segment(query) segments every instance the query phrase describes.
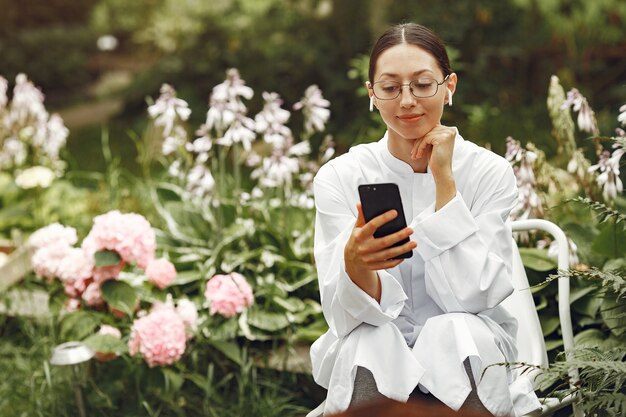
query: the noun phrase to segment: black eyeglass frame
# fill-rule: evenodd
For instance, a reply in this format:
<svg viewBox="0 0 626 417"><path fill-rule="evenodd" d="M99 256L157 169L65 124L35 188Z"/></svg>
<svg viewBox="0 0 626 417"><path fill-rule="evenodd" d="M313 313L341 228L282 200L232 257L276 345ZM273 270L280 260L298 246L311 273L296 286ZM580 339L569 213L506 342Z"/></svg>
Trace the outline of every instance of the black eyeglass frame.
<svg viewBox="0 0 626 417"><path fill-rule="evenodd" d="M385 82L390 82L390 80L377 81L369 86L373 93L376 98L380 100L394 100L401 96L403 86L409 86L409 91L413 97L418 98L428 98L432 97L436 95L438 91L438 87L445 83L449 79L450 74L448 74L443 80L442 82L438 82L435 78L431 78L437 85L435 91L432 95L428 96L418 96L414 93L412 88L410 87L416 80L414 80L409 83L402 84L398 82L400 88L396 97L390 98L381 98L377 96L374 89L374 85L378 83Z"/></svg>

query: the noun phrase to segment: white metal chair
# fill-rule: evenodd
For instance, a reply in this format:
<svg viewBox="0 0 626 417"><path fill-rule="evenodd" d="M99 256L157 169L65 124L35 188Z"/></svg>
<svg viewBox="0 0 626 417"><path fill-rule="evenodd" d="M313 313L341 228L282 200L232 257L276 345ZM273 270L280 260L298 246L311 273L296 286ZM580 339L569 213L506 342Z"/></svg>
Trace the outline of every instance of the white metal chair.
<svg viewBox="0 0 626 417"><path fill-rule="evenodd" d="M513 277L514 293L503 302L504 307L517 318L519 327L517 339L518 361L542 367L548 367L548 359L543 334L523 264L516 243L513 247ZM520 220L512 222L512 228L514 232L534 230L541 230L551 234L558 244L558 270L565 270L569 268L569 251L567 238L564 232L555 224L546 220L536 219ZM569 278L558 278L558 307L560 324L566 360L574 346L574 341L570 309L570 285ZM582 417L583 413L574 402L575 397L571 395L561 400L553 397L540 398L543 409L528 416L543 416L550 415L559 409L572 404L575 417ZM574 384L579 379L578 370L574 368L569 371L570 384ZM532 372L531 379L535 384L539 382L540 372Z"/></svg>
<svg viewBox="0 0 626 417"><path fill-rule="evenodd" d="M518 351L518 361L544 368L549 365L543 334L527 277L516 242L513 240L513 256L512 269L514 293L502 303L508 311L518 319L518 327L517 345ZM558 270L565 270L569 268L569 251L567 238L564 232L555 224L546 220L538 219L512 221L513 232L536 230L541 230L551 234L558 244ZM570 284L568 278L558 278L558 304L560 325L566 357L574 346L573 331L570 310ZM554 397L539 398L543 409L526 416L531 417L548 416L568 405L572 404L575 417L583 417L582 411L574 402L576 398L571 395L560 400ZM310 412L306 417L318 417L322 415L324 402ZM574 384L579 378L578 370L574 368L569 371L570 384ZM540 379L540 371L531 372L530 378L536 386Z"/></svg>

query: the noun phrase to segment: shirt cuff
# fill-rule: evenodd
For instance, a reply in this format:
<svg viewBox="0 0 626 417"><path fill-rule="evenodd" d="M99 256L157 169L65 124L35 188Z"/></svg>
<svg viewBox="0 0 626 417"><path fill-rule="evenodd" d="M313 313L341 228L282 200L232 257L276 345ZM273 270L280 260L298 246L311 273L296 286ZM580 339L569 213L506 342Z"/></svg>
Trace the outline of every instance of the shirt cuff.
<svg viewBox="0 0 626 417"><path fill-rule="evenodd" d="M340 274L337 286L337 294L339 301L345 310L353 317L364 322L375 326L379 326L389 322L398 317L404 305L404 301L408 298L399 282L389 273L383 270L377 271L381 284L381 301L379 303L354 283L345 271L345 266Z"/></svg>
<svg viewBox="0 0 626 417"><path fill-rule="evenodd" d="M436 212L434 203L419 214L410 225L415 231L413 238L418 245L416 250L422 257L426 261L439 255L443 252L453 247L480 229L466 205L458 190L456 196Z"/></svg>

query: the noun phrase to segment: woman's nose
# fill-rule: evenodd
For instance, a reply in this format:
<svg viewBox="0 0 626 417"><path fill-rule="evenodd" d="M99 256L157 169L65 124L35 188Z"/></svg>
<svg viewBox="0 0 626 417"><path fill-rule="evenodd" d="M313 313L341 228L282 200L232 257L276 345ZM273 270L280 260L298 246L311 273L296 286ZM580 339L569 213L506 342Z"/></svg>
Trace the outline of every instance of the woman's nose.
<svg viewBox="0 0 626 417"><path fill-rule="evenodd" d="M400 99L401 97L401 106L406 107L412 107L415 103L415 98L411 91L411 87L408 85L403 85L401 88Z"/></svg>

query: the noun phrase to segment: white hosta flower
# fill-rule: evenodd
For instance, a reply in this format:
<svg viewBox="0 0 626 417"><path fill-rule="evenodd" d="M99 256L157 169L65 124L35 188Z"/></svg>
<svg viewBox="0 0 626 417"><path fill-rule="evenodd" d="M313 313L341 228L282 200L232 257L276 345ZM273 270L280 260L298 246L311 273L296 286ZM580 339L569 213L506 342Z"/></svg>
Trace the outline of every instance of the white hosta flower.
<svg viewBox="0 0 626 417"><path fill-rule="evenodd" d="M619 162L623 153L623 147L614 152L615 156L612 157L608 151L603 151L597 164L591 166L588 170L592 172L598 171L599 173L596 179L597 184L603 188L603 196L606 201L610 201L616 198L617 194L623 191L623 184L620 178Z"/></svg>
<svg viewBox="0 0 626 417"><path fill-rule="evenodd" d="M325 124L328 120L330 116L330 110L327 108L330 106L330 102L323 98L321 91L317 85L311 85L305 90L304 97L298 102L294 104L293 109L298 110L302 109L305 120L305 129L308 133L312 133L316 131L320 132L324 130Z"/></svg>
<svg viewBox="0 0 626 417"><path fill-rule="evenodd" d="M55 175L53 171L46 167L40 166L35 166L30 168L26 169L19 173L15 179L15 183L22 189L29 189L37 187L48 188L55 178Z"/></svg>
<svg viewBox="0 0 626 417"><path fill-rule="evenodd" d="M46 139L42 145L43 149L52 160L58 159L60 150L65 146L69 132L62 119L58 114L52 114L48 120L46 128L47 132Z"/></svg>
<svg viewBox="0 0 626 417"><path fill-rule="evenodd" d="M551 258L555 259L558 258L559 250L559 246L557 240L543 240L543 239L537 242L537 248L542 249L548 247L548 251L547 255ZM570 268L575 268L580 262L577 253L577 246L574 241L569 238L568 237L569 265Z"/></svg>
<svg viewBox="0 0 626 417"><path fill-rule="evenodd" d="M13 91L13 98L11 102L11 110L10 117L13 123L21 125L30 122L45 121L48 115L43 104L44 96L42 92L27 78L25 74L21 73L16 76L16 84Z"/></svg>
<svg viewBox="0 0 626 417"><path fill-rule="evenodd" d="M620 114L619 114L617 119L619 123L621 123L622 126L626 126L626 103L619 108L619 110Z"/></svg>
<svg viewBox="0 0 626 417"><path fill-rule="evenodd" d="M581 150L577 149L573 154L571 159L568 163L567 167L567 171L575 175L578 179L583 179L587 170L586 167L588 163Z"/></svg>
<svg viewBox="0 0 626 417"><path fill-rule="evenodd" d="M510 136L506 138L506 148L505 157L509 162L518 161L522 159L523 154L523 150L520 142L515 140Z"/></svg>
<svg viewBox="0 0 626 417"><path fill-rule="evenodd" d="M230 127L230 126L238 117L246 114L247 110L241 98L251 99L253 95L253 91L250 87L246 86L244 81L240 77L237 69L229 69L227 72L227 78L223 83L219 84L213 88L210 100L210 107L207 113L206 125L209 130L214 129L221 133Z"/></svg>
<svg viewBox="0 0 626 417"><path fill-rule="evenodd" d="M595 117L595 113L591 108L586 99L576 88L572 88L567 94L567 98L562 105L562 109L568 109L573 106L573 110L578 112L577 123L580 130L585 131L594 135L598 135L599 131Z"/></svg>
<svg viewBox="0 0 626 417"><path fill-rule="evenodd" d="M255 116L255 127L257 132L263 134L264 141L272 145L276 148L283 148L292 136L291 130L284 124L288 122L290 116L290 112L280 107L283 102L277 93L273 93L263 92L263 97L265 101L263 110Z"/></svg>
<svg viewBox="0 0 626 417"><path fill-rule="evenodd" d="M254 121L247 117L241 116L228 128L223 137L216 140L216 143L220 145L229 147L236 143L241 143L246 151L250 151L252 142L256 139L256 134L254 131Z"/></svg>
<svg viewBox="0 0 626 417"><path fill-rule="evenodd" d="M311 147L309 141L305 140L295 144L288 149L287 154L288 155L302 156L310 154L311 150Z"/></svg>
<svg viewBox="0 0 626 417"><path fill-rule="evenodd" d="M182 126L176 125L172 130L171 134L166 136L163 142L161 149L162 155L167 156L176 153L180 149L187 145L187 132Z"/></svg>
<svg viewBox="0 0 626 417"><path fill-rule="evenodd" d="M299 161L297 158L293 158L283 155L274 155L264 159L262 165L251 174L252 178L259 178L259 182L262 187L273 188L283 186L291 186L292 178L299 170Z"/></svg>
<svg viewBox="0 0 626 417"><path fill-rule="evenodd" d="M187 190L193 198L203 198L210 194L215 185L215 181L211 173L208 168L201 164L196 164L189 172L186 178Z"/></svg>
<svg viewBox="0 0 626 417"><path fill-rule="evenodd" d="M185 101L176 97L176 92L174 88L167 84L163 84L160 90L161 95L154 104L148 107L148 112L151 118L155 119L155 125L163 127L163 135L166 137L170 135L174 126L178 119L185 121L189 118L191 111L188 107L188 103Z"/></svg>
<svg viewBox="0 0 626 417"><path fill-rule="evenodd" d="M18 167L24 164L28 155L28 151L25 143L14 137L9 137L4 141L4 145L0 151L0 169L9 169L13 167Z"/></svg>
<svg viewBox="0 0 626 417"><path fill-rule="evenodd" d="M5 107L8 102L7 89L8 91L8 82L4 77L0 76L0 109L6 108Z"/></svg>

